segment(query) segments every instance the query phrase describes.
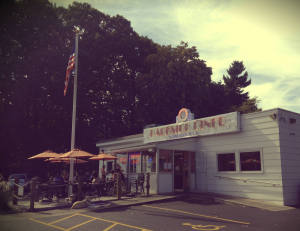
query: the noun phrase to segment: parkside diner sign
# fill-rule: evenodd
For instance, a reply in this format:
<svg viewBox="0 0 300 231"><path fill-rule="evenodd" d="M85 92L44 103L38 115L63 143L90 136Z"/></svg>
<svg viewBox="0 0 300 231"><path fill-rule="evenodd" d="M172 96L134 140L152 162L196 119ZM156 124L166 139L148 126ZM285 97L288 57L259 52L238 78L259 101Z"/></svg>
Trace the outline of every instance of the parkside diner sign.
<svg viewBox="0 0 300 231"><path fill-rule="evenodd" d="M233 113L222 114L214 116L202 118L194 120L178 123L144 129L143 133L144 137L144 143L149 143L154 142L171 140L198 136L202 136L220 134L227 133L236 132L240 131L240 116L239 112L231 112Z"/></svg>

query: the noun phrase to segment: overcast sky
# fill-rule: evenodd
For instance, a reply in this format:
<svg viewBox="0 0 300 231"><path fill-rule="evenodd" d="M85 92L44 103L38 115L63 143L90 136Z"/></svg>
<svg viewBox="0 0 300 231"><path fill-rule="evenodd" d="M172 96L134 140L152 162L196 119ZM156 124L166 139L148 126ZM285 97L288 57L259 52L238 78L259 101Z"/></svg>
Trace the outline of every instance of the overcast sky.
<svg viewBox="0 0 300 231"><path fill-rule="evenodd" d="M208 66L212 67L213 73L212 79L216 81L221 80L229 66L234 60L243 61L253 83L247 89L252 97L256 96L262 101L259 105L264 110L278 107L300 113L300 0L294 0L87 0L79 2L87 2L100 11L112 16L118 14L123 16L129 20L134 30L140 34L148 37L159 44L177 46L182 41L188 42L190 46L196 46L202 59L206 61ZM59 5L68 6L73 0L51 0Z"/></svg>

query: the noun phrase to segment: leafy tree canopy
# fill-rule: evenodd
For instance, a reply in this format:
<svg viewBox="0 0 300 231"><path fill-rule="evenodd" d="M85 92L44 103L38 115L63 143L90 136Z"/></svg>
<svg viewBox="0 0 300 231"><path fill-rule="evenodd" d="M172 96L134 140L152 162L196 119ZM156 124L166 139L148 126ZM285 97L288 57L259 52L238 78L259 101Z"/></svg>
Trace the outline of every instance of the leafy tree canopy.
<svg viewBox="0 0 300 231"><path fill-rule="evenodd" d="M256 99L249 99L248 94L242 90L251 83L242 62L234 62L228 70L228 75L224 77L224 84L220 82L216 83L211 80L212 71L199 56L197 49L183 42L175 47L156 44L151 39L138 35L133 29L129 21L120 15L112 17L97 10L88 4L75 2L67 8L57 7L46 0L16 0L1 2L0 23L0 137L2 141L0 147L0 171L8 174L13 171L42 170L43 166L32 168L33 162L24 160L28 157L48 149L58 152L69 151L70 145L72 106L72 77L66 97L63 96L65 73L69 56L74 50L74 25L85 30L79 41L78 93L77 106L76 147L96 153L95 143L99 139L117 137L141 132L145 125L151 123L163 124L174 122L176 114L181 107L189 107L197 117L207 116L230 111L235 107L248 112L257 110Z"/></svg>

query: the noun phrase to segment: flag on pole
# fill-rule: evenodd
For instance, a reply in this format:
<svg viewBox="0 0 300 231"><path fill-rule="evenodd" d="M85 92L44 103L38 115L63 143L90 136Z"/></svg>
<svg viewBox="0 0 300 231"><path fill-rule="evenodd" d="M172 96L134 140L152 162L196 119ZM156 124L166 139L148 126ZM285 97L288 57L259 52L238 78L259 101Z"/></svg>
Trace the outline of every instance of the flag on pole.
<svg viewBox="0 0 300 231"><path fill-rule="evenodd" d="M68 84L69 82L69 78L71 73L75 66L75 53L74 53L70 55L67 68L66 71L65 87L64 88L64 96L66 96Z"/></svg>

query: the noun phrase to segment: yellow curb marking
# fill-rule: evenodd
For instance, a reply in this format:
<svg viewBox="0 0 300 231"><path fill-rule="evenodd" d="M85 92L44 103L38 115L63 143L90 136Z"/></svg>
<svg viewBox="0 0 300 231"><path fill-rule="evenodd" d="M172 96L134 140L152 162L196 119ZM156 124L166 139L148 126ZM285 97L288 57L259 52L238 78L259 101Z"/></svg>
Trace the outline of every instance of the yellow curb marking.
<svg viewBox="0 0 300 231"><path fill-rule="evenodd" d="M195 225L188 223L182 223L183 226L191 226L192 229L206 231L210 231L219 230L225 227L227 226L223 226L209 225L204 225L198 224L200 225Z"/></svg>
<svg viewBox="0 0 300 231"><path fill-rule="evenodd" d="M247 222L235 220L223 218L218 217L214 216L210 216L201 214L193 213L180 210L175 209L171 209L159 207L152 206L146 205L142 205L145 207L147 207L157 209L163 210L170 211L174 212L187 214L197 216L208 218L215 219L217 220L230 222L235 223L249 225L250 223L251 222Z"/></svg>

